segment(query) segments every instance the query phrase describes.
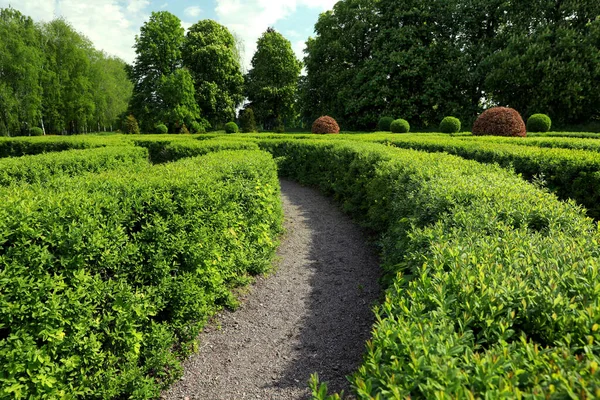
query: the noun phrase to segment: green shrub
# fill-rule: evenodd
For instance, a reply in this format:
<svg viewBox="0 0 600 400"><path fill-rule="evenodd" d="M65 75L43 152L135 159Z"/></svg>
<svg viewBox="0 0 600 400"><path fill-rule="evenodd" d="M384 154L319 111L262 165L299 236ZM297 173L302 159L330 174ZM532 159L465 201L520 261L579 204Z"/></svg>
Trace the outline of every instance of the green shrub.
<svg viewBox="0 0 600 400"><path fill-rule="evenodd" d="M527 130L531 132L548 132L551 127L551 121L550 117L544 114L532 114L527 121Z"/></svg>
<svg viewBox="0 0 600 400"><path fill-rule="evenodd" d="M11 158L0 159L0 186L6 186L16 183L43 183L59 175L76 176L88 172L98 172L120 168L132 170L136 170L148 165L148 150L137 147L113 147L79 150L69 150L57 153L51 153Z"/></svg>
<svg viewBox="0 0 600 400"><path fill-rule="evenodd" d="M190 123L190 129L192 133L204 133L205 131L205 127L204 129L203 125L196 121L194 121Z"/></svg>
<svg viewBox="0 0 600 400"><path fill-rule="evenodd" d="M231 134L238 133L239 131L239 129L236 123L234 122L229 122L225 125L225 129L226 133Z"/></svg>
<svg viewBox="0 0 600 400"><path fill-rule="evenodd" d="M161 124L156 125L155 129L155 133L160 134L166 134L168 133L168 129L166 125L161 123Z"/></svg>
<svg viewBox="0 0 600 400"><path fill-rule="evenodd" d="M323 140L259 141L259 145L279 157L281 174L334 195L361 223L381 234L382 258L387 284L386 299L377 309L377 319L363 364L352 380L358 398L536 398L551 392L553 397L595 397L595 390L600 386L599 309L600 285L596 285L600 262L597 247L599 236L595 225L574 203L558 201L555 196L524 181L510 171L441 153L433 154L359 142Z"/></svg>
<svg viewBox="0 0 600 400"><path fill-rule="evenodd" d="M395 120L391 123L390 128L392 133L406 133L410 132L410 125L407 120L402 119L399 119Z"/></svg>
<svg viewBox="0 0 600 400"><path fill-rule="evenodd" d="M140 131L138 123L135 117L131 114L129 114L125 119L124 123L123 124L123 132L126 134L140 134Z"/></svg>
<svg viewBox="0 0 600 400"><path fill-rule="evenodd" d="M249 141L233 140L172 140L168 139L166 140L135 140L136 145L147 148L149 152L151 162L156 164L179 160L183 158L198 156L214 152L226 150L258 150L257 144Z"/></svg>
<svg viewBox="0 0 600 400"><path fill-rule="evenodd" d="M211 154L129 173L120 170L74 178L60 177L45 184L0 189L0 228L2 268L2 295L0 299L0 360L3 372L0 376L3 398L89 398L106 399L129 398L158 398L167 385L177 379L181 372L180 358L190 353L196 337L209 317L222 307L233 304L232 288L251 274L261 273L269 266L281 227L281 211L275 163L270 155L253 150Z"/></svg>
<svg viewBox="0 0 600 400"><path fill-rule="evenodd" d="M241 131L245 133L249 133L256 132L257 130L254 112L252 108L248 107L240 111L239 116L240 125Z"/></svg>
<svg viewBox="0 0 600 400"><path fill-rule="evenodd" d="M395 118L383 116L385 117L381 117L378 123L378 130L384 132L390 132L391 130L391 125L394 121L394 119Z"/></svg>
<svg viewBox="0 0 600 400"><path fill-rule="evenodd" d="M461 128L461 121L457 118L450 116L448 116L443 119L440 124L440 132L449 134L456 133L460 132Z"/></svg>
<svg viewBox="0 0 600 400"><path fill-rule="evenodd" d="M41 128L37 127L32 127L31 129L30 127L29 134L31 136L43 136L43 131Z"/></svg>

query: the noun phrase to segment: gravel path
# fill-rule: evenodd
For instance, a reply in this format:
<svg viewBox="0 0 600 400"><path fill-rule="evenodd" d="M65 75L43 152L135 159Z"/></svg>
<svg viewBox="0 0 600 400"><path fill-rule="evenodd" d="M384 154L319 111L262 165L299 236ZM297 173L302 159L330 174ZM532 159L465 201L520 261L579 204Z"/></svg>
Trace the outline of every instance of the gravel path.
<svg viewBox="0 0 600 400"><path fill-rule="evenodd" d="M348 383L345 377L357 369L370 333L373 316L371 308L379 295L378 279L379 275L378 261L360 229L331 202L313 189L303 187L293 182L281 180L286 232L278 252L277 270L273 275L258 279L246 295L242 295L242 305L234 312L223 311L217 318L217 324L211 324L200 337L200 351L184 363L184 377L162 396L167 399L305 399L310 397L307 383L311 373L318 372L322 382L326 380L331 390L348 390Z"/></svg>

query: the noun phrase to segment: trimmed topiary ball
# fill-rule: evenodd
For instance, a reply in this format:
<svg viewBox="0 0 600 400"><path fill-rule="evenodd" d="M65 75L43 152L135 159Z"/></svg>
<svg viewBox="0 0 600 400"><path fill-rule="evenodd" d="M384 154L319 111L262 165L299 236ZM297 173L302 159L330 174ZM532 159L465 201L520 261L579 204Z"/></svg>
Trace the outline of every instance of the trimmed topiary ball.
<svg viewBox="0 0 600 400"><path fill-rule="evenodd" d="M30 136L41 136L43 135L43 131L41 128L37 127L33 127L29 129L29 132Z"/></svg>
<svg viewBox="0 0 600 400"><path fill-rule="evenodd" d="M389 117L381 117L378 123L378 129L379 131L388 132L391 130L391 124L393 123L394 119L395 118Z"/></svg>
<svg viewBox="0 0 600 400"><path fill-rule="evenodd" d="M312 133L317 134L339 134L340 130L339 126L336 121L331 117L327 116L323 116L314 121L312 128Z"/></svg>
<svg viewBox="0 0 600 400"><path fill-rule="evenodd" d="M501 107L495 107L487 110L479 116L474 125L472 131L473 135L478 136L490 135L497 136L526 137L526 129L525 124L520 114L515 110L511 108Z"/></svg>
<svg viewBox="0 0 600 400"><path fill-rule="evenodd" d="M155 126L155 132L158 134L164 134L168 133L168 129L166 125L162 124L159 124Z"/></svg>
<svg viewBox="0 0 600 400"><path fill-rule="evenodd" d="M407 120L401 119L397 119L392 122L390 128L392 133L406 133L410 132L410 125Z"/></svg>
<svg viewBox="0 0 600 400"><path fill-rule="evenodd" d="M551 120L549 116L545 114L534 114L530 116L527 122L527 131L532 132L548 132L551 127Z"/></svg>
<svg viewBox="0 0 600 400"><path fill-rule="evenodd" d="M231 134L240 132L239 131L239 129L236 123L234 122L228 122L225 126L225 132Z"/></svg>
<svg viewBox="0 0 600 400"><path fill-rule="evenodd" d="M461 121L457 118L451 116L447 116L449 117L446 117L441 121L439 129L443 133L451 134L460 132L461 128Z"/></svg>

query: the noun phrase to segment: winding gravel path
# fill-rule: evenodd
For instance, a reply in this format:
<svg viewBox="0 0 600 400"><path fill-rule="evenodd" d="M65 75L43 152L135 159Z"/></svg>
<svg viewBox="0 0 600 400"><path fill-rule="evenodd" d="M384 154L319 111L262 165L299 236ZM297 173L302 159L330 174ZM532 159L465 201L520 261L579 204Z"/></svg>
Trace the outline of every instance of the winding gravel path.
<svg viewBox="0 0 600 400"><path fill-rule="evenodd" d="M307 383L311 373L317 372L332 390L349 390L345 376L355 371L360 363L373 320L371 308L379 294L378 280L380 272L377 259L360 229L329 200L316 191L282 179L282 196L284 207L286 233L278 252L277 270L273 275L259 279L242 298L242 305L234 312L224 311L216 318L220 327L210 326L200 335L200 352L184 362L185 376L162 396L167 399L305 399L310 397Z"/></svg>

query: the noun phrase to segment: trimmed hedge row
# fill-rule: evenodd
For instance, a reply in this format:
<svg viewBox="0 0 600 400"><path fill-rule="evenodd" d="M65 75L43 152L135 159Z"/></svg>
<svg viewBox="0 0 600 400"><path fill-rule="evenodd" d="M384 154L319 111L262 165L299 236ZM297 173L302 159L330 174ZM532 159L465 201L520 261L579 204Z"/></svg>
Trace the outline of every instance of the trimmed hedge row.
<svg viewBox="0 0 600 400"><path fill-rule="evenodd" d="M156 164L179 160L179 159L207 154L213 152L225 150L258 150L258 146L251 141L237 140L225 140L221 139L215 140L173 140L169 139L161 140L153 140L134 140L136 145L147 148L149 152L151 162Z"/></svg>
<svg viewBox="0 0 600 400"><path fill-rule="evenodd" d="M63 174L74 176L89 172L99 172L115 168L140 169L148 165L148 150L137 147L127 147L111 146L111 147L80 150L68 150L61 152L0 159L0 186L5 186L15 183L42 183L58 175Z"/></svg>
<svg viewBox="0 0 600 400"><path fill-rule="evenodd" d="M458 136L457 138L461 140L471 140L484 142L501 143L519 146L542 147L573 149L600 152L600 140L596 139L575 138L563 137L529 137L520 139L497 137L488 137Z"/></svg>
<svg viewBox="0 0 600 400"><path fill-rule="evenodd" d="M600 154L588 151L570 149L529 147L509 144L475 140L458 140L450 138L389 137L384 139L374 139L401 148L408 148L432 152L443 152L486 163L497 163L501 166L511 168L528 180L541 179L547 183L548 188L554 192L562 199L573 199L587 208L590 216L596 219L600 218Z"/></svg>
<svg viewBox="0 0 600 400"><path fill-rule="evenodd" d="M141 399L154 398L181 373L180 358L195 348L195 339L208 317L221 307L236 305L230 289L268 268L281 229L282 215L275 163L268 153L254 151L216 153L129 173L122 170L71 178L60 176L44 185L12 186L0 189L0 285L0 398L20 399L31 398Z"/></svg>
<svg viewBox="0 0 600 400"><path fill-rule="evenodd" d="M302 183L316 186L338 198L346 209L364 224L380 233L388 286L386 299L376 310L377 322L362 366L352 380L359 398L440 398L593 398L600 395L600 300L598 235L595 224L573 202L559 202L555 196L537 188L498 166L486 165L445 154L398 149L376 144L339 141L279 141L260 141L261 147L272 152L279 160L281 173Z"/></svg>
<svg viewBox="0 0 600 400"><path fill-rule="evenodd" d="M110 145L126 145L127 143L123 136L100 136L86 135L84 136L54 136L32 137L0 138L0 158L9 157L15 157L27 155L32 155L50 152L55 152L76 149L85 149L109 146Z"/></svg>

